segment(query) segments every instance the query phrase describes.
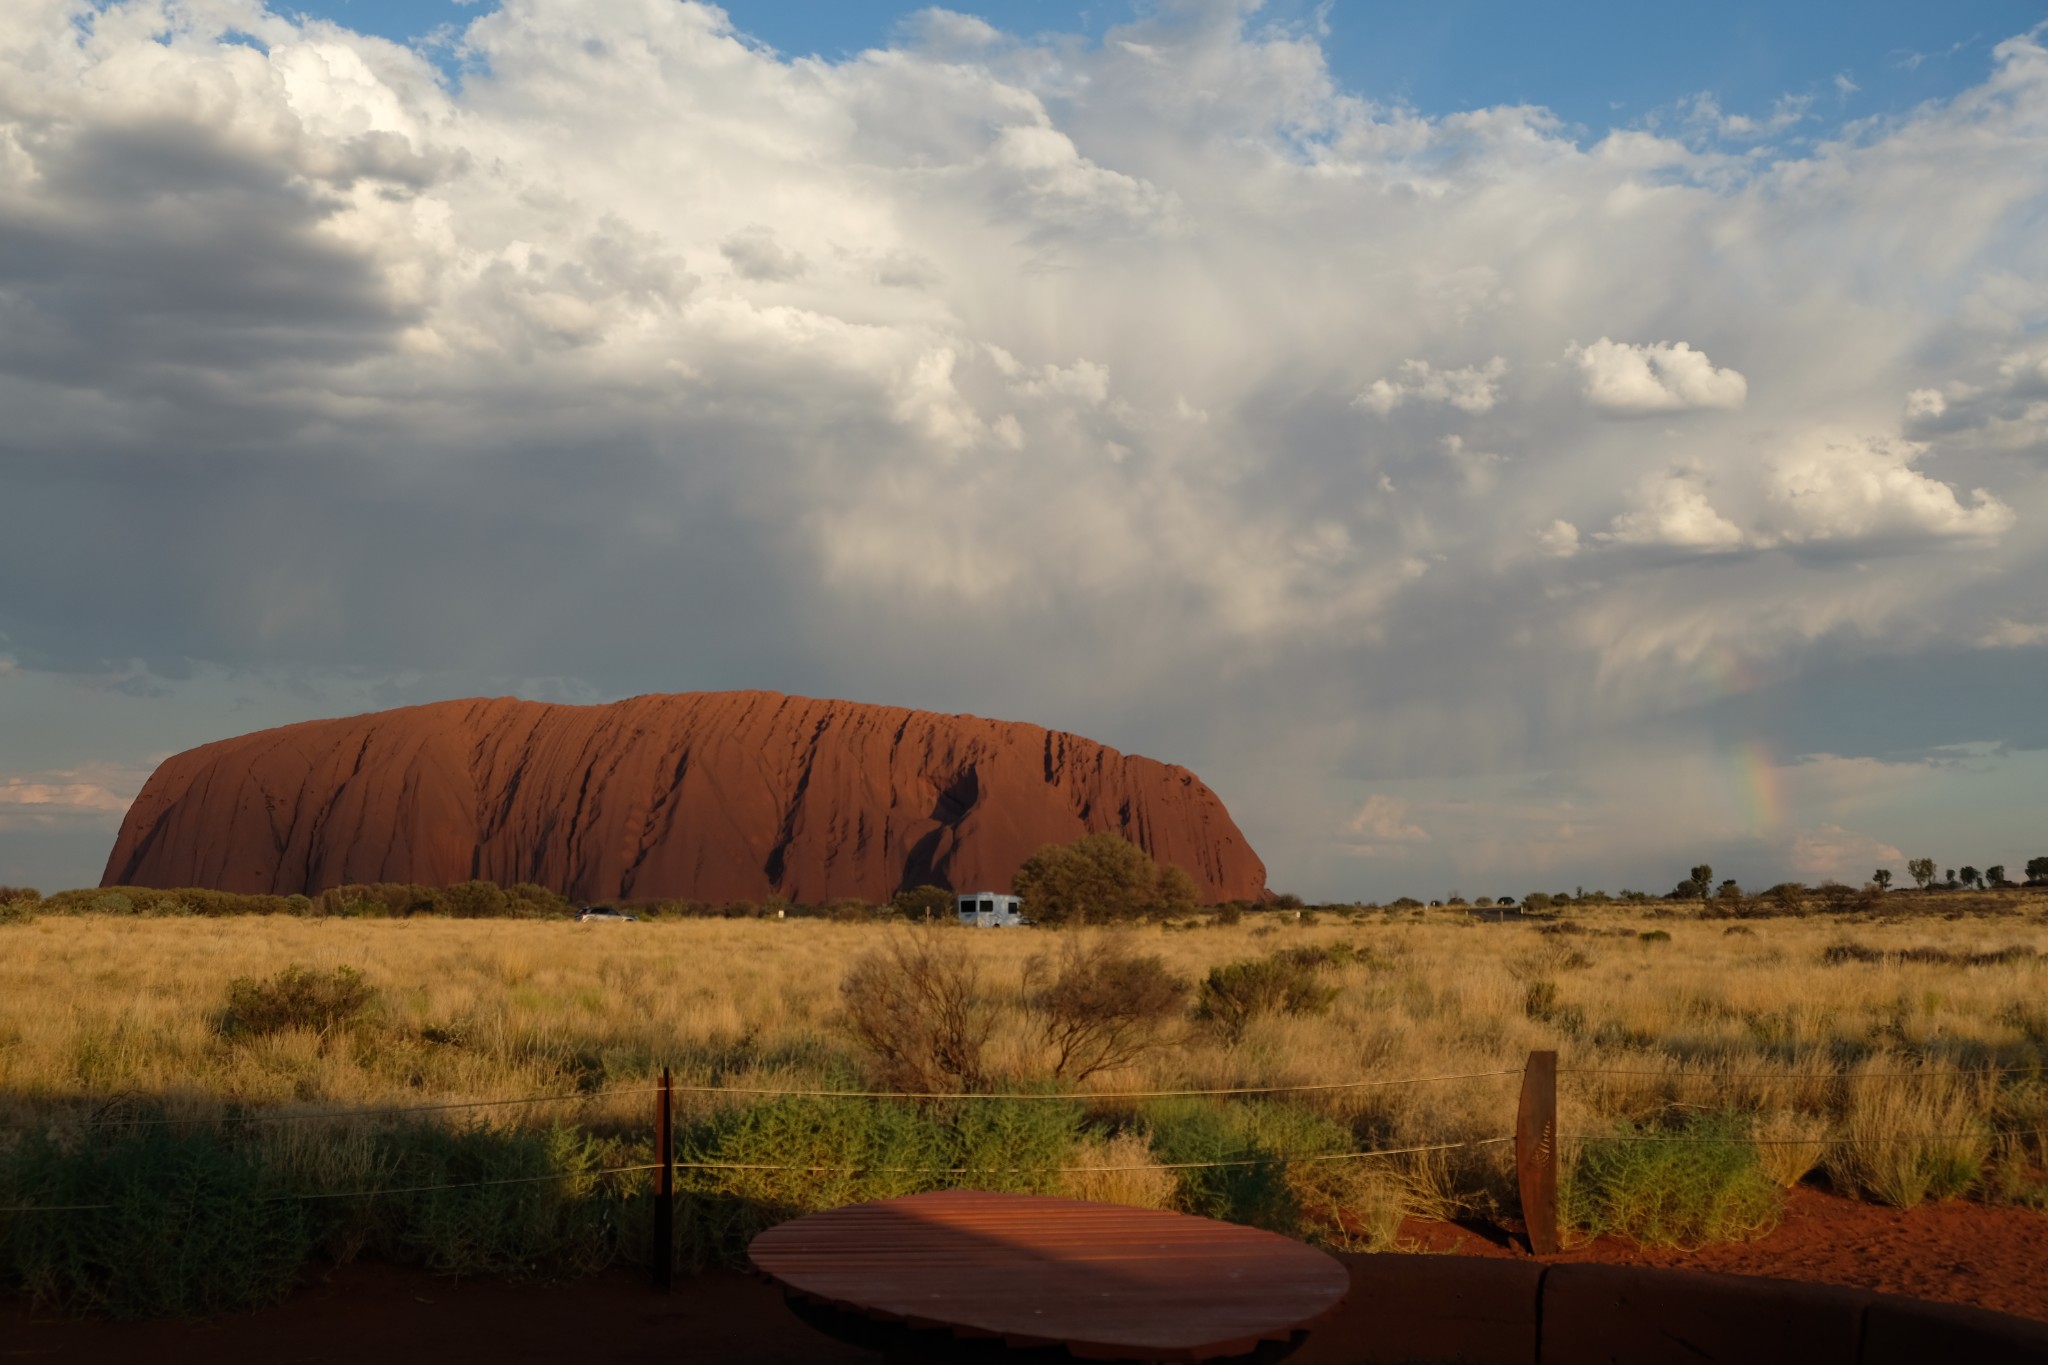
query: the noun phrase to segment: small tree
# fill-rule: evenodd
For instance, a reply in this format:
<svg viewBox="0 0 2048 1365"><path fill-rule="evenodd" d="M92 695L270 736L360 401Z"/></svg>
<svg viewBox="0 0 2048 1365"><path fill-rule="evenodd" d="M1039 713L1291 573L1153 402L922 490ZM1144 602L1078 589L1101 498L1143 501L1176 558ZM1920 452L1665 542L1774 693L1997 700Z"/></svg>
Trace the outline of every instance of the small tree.
<svg viewBox="0 0 2048 1365"><path fill-rule="evenodd" d="M1167 969L1159 955L1135 956L1121 936L1076 936L1068 937L1056 954L1036 954L1025 966L1023 997L1026 1012L1038 1023L1045 1042L1055 1055L1054 1077L1079 1082L1100 1071L1123 1067L1158 1044L1164 1026L1179 1013L1190 983Z"/></svg>
<svg viewBox="0 0 2048 1365"><path fill-rule="evenodd" d="M1981 877L1977 868L1967 865L1960 869L1961 880L1964 886L1981 886Z"/></svg>
<svg viewBox="0 0 2048 1365"><path fill-rule="evenodd" d="M1945 869L1944 884L1952 887L1957 884L1957 873L1955 869Z"/></svg>
<svg viewBox="0 0 2048 1365"><path fill-rule="evenodd" d="M1893 873L1887 868L1878 868L1873 872L1871 880L1882 890L1888 891L1893 879Z"/></svg>
<svg viewBox="0 0 2048 1365"><path fill-rule="evenodd" d="M895 913L905 919L918 922L949 921L952 916L955 902L954 893L944 888L928 884L911 889L900 891L891 899L891 907Z"/></svg>
<svg viewBox="0 0 2048 1365"><path fill-rule="evenodd" d="M1144 849L1113 833L1100 831L1065 845L1044 845L1027 860L1013 879L1012 890L1024 900L1026 913L1041 924L1126 922L1144 917L1161 918L1191 913L1199 903L1199 890L1185 870L1173 865L1159 866Z"/></svg>
<svg viewBox="0 0 2048 1365"><path fill-rule="evenodd" d="M1689 880L1697 889L1697 897L1704 900L1712 888L1712 869L1710 865L1702 864L1691 868Z"/></svg>
<svg viewBox="0 0 2048 1365"><path fill-rule="evenodd" d="M2025 871L2029 882L2048 881L2048 856L2032 857L2026 865Z"/></svg>
<svg viewBox="0 0 2048 1365"><path fill-rule="evenodd" d="M1157 918L1178 918L1194 914L1200 906L1200 890L1190 874L1177 864L1160 864L1158 868L1154 886L1154 895L1148 913Z"/></svg>
<svg viewBox="0 0 2048 1365"><path fill-rule="evenodd" d="M1909 874L1921 889L1926 889L1934 879L1935 871L1935 862L1930 858L1916 858L1908 861L1907 868Z"/></svg>
<svg viewBox="0 0 2048 1365"><path fill-rule="evenodd" d="M1986 881L1993 886L2002 885L2006 880L2006 870L2003 864L1990 866L1986 869L1984 875Z"/></svg>

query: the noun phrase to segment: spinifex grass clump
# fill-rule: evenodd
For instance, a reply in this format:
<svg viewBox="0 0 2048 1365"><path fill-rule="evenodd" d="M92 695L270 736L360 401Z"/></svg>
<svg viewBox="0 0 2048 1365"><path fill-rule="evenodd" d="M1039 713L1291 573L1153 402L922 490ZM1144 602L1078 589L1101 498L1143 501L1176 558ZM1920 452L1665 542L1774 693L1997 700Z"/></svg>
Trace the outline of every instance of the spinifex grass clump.
<svg viewBox="0 0 2048 1365"><path fill-rule="evenodd" d="M329 1159L318 1138L302 1133L286 1140L270 1128L143 1126L30 1135L0 1156L0 1205L30 1210L0 1216L0 1283L17 1285L47 1309L121 1318L200 1316L252 1307L281 1298L316 1257L340 1263L367 1249L386 1261L445 1273L552 1279L592 1273L619 1259L642 1254L649 1224L645 1174L599 1175L603 1168L645 1164L647 1151L562 1126L519 1133L478 1128L457 1132L423 1124L376 1128L349 1120L328 1135L341 1158Z"/></svg>
<svg viewBox="0 0 2048 1365"><path fill-rule="evenodd" d="M1081 1106L1077 1103L999 1099L915 1105L895 1101L790 1097L717 1112L680 1133L678 1187L685 1196L679 1230L687 1260L739 1262L750 1237L776 1222L811 1211L935 1189L960 1188L1042 1193L1056 1191L1081 1142Z"/></svg>
<svg viewBox="0 0 2048 1365"><path fill-rule="evenodd" d="M1847 1072L1848 1102L1841 1142L1831 1148L1827 1160L1828 1177L1840 1192L1863 1195L1902 1208L1964 1194L1982 1178L1992 1144L1992 1130L1985 1116L1991 1105L1988 1080L1882 1053Z"/></svg>
<svg viewBox="0 0 2048 1365"><path fill-rule="evenodd" d="M1625 1125L1610 1138L1586 1141L1562 1191L1566 1221L1594 1235L1617 1234L1651 1245L1695 1246L1758 1236L1776 1226L1783 1212L1783 1191L1759 1163L1741 1116L1707 1114L1670 1130L1652 1130Z"/></svg>
<svg viewBox="0 0 2048 1365"><path fill-rule="evenodd" d="M645 1164L645 1146L633 1153L566 1126L526 1133L417 1127L393 1132L379 1147L389 1193L358 1203L354 1213L370 1225L370 1245L386 1260L422 1265L433 1272L553 1280L594 1273L612 1262L622 1250L622 1225L632 1193L646 1187L645 1174L624 1178L597 1175L608 1166Z"/></svg>
<svg viewBox="0 0 2048 1365"><path fill-rule="evenodd" d="M41 1308L119 1318L207 1315L275 1301L289 1289L314 1247L315 1233L306 1208L251 1154L228 1145L216 1133L149 1129L86 1137L72 1146L32 1133L0 1163L0 1203L39 1210L0 1216L0 1278L18 1284Z"/></svg>
<svg viewBox="0 0 2048 1365"><path fill-rule="evenodd" d="M1204 1100L1176 1100L1151 1103L1144 1109L1155 1155L1166 1167L1180 1166L1178 1205L1186 1212L1292 1233L1301 1230L1304 1187L1314 1165L1290 1166L1290 1162L1349 1150L1352 1139L1346 1127L1316 1112L1281 1103L1257 1101L1224 1105Z"/></svg>

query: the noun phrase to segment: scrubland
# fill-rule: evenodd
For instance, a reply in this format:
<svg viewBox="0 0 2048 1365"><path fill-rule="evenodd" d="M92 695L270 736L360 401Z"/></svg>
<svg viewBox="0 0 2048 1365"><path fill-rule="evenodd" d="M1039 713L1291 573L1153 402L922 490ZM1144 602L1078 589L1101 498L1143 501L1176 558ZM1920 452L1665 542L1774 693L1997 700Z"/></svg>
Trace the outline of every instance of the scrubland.
<svg viewBox="0 0 2048 1365"><path fill-rule="evenodd" d="M1532 1049L1559 1052L1566 1209L1577 1236L1608 1230L1666 1242L1745 1236L1772 1225L1785 1187L1807 1178L1895 1205L1948 1197L2048 1204L2048 899L2011 896L1955 918L1874 913L1725 921L1630 906L1591 908L1536 923L1478 924L1457 911L1270 914L1117 930L1122 946L1195 983L1220 965L1281 956L1308 966L1321 988L1312 1008L1272 1011L1225 1030L1183 1009L1135 1061L1072 1085L1052 1081L1052 1057L1023 995L1027 960L1087 931L937 930L807 919L695 919L634 924L260 917L202 920L52 914L0 928L0 1203L26 1210L101 1188L130 1160L137 1190L173 1167L240 1191L257 1228L290 1214L267 1285L306 1257L372 1250L445 1268L557 1275L644 1253L646 1173L649 1148L650 1087L665 1064L678 1081L686 1254L730 1257L754 1227L800 1209L951 1183L1056 1191L1252 1219L1352 1248L1396 1244L1404 1215L1515 1218L1510 1146L1520 1068ZM847 1031L840 985L851 962L899 934L933 934L970 958L990 1024L986 1090L1051 1098L916 1101L765 1093L869 1089L876 1073ZM228 1015L231 982L267 980L292 967L359 973L366 1003L330 1025L237 1032ZM162 1311L95 1298L75 1245L32 1211L0 1220L18 1280L51 1301L105 1311ZM380 1110L539 1098L549 1102L393 1114ZM1172 1097L1142 1093L1268 1087L1269 1095ZM92 1235L142 1237L146 1214L128 1209L123 1228Z"/></svg>

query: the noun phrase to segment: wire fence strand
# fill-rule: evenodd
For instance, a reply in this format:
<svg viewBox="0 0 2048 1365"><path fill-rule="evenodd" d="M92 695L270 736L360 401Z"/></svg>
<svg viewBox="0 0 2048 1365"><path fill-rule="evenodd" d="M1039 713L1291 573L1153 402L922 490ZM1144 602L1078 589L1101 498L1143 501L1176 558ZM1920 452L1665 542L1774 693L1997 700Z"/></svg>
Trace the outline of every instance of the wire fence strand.
<svg viewBox="0 0 2048 1365"><path fill-rule="evenodd" d="M1274 1156L1194 1162L998 1168L974 1167L886 1167L855 1164L830 1166L793 1164L677 1161L671 1165L675 1171L733 1171L773 1173L861 1175L968 1176L990 1177L1118 1173L1145 1170L1192 1170L1261 1167L1393 1157L1498 1145L1513 1142L1513 1136L1455 1142L1302 1156ZM588 1179L663 1169L658 1162L585 1171L564 1171L532 1176L360 1190L299 1192L258 1198L263 1203L332 1199L366 1199L420 1193L541 1183L550 1181ZM112 1203L66 1205L29 1205L0 1207L0 1215L113 1210L123 1206Z"/></svg>
<svg viewBox="0 0 2048 1365"><path fill-rule="evenodd" d="M1329 1162L1397 1156L1491 1146L1514 1142L1513 1136L1396 1148L1301 1156L1275 1156L1178 1163L1143 1163L1104 1165L1002 1168L964 1167L893 1167L794 1165L764 1163L676 1162L676 1170L738 1171L846 1175L1003 1176L1116 1173L1149 1170L1187 1170L1241 1168Z"/></svg>
<svg viewBox="0 0 2048 1365"><path fill-rule="evenodd" d="M1491 1070L1412 1077L1359 1079L1354 1081L1196 1088L1070 1092L1046 1091L936 1092L833 1089L785 1086L673 1085L675 1095L769 1098L863 1099L965 1102L994 1101L1089 1103L1103 1101L1243 1097L1291 1094L1326 1094L1519 1076L1524 1068L1506 1067ZM83 1121L102 1127L144 1127L215 1124L262 1125L571 1103L588 1104L657 1094L659 1087L640 1087L511 1098L299 1112L234 1113L184 1116L86 1117ZM1697 1071L1591 1067L1559 1067L1559 1076L1654 1078L1682 1082L1713 1082L1743 1080L1798 1081L1977 1078L2040 1074L2040 1067L2007 1066L1987 1068L1960 1067L1953 1073L1934 1071Z"/></svg>
<svg viewBox="0 0 2048 1365"><path fill-rule="evenodd" d="M1114 1100L1223 1097L1334 1092L1492 1078L1522 1074L1522 1067L1487 1071L1392 1079L1374 1079L1329 1083L1313 1083L1193 1089L1068 1092L926 1092L835 1090L768 1087L674 1085L674 1094L724 1094L772 1097L978 1101L986 1100L1080 1102Z"/></svg>
<svg viewBox="0 0 2048 1365"><path fill-rule="evenodd" d="M1839 1080L1987 1078L2006 1075L2038 1075L2042 1067L2026 1066L1977 1067L1958 1066L1952 1071L1895 1071L1869 1072L1846 1069L1823 1071L1698 1071L1573 1067L1559 1067L1558 1075L1648 1077L1676 1080L1720 1081L1745 1080Z"/></svg>
<svg viewBox="0 0 2048 1365"><path fill-rule="evenodd" d="M301 1112L245 1113L198 1115L183 1117L153 1116L132 1118L89 1116L85 1121L100 1126L142 1127L193 1124L254 1124L307 1122L403 1114L440 1112L573 1102L584 1103L616 1098L658 1094L658 1087L639 1088L517 1098L395 1106L374 1106L356 1109Z"/></svg>
<svg viewBox="0 0 2048 1365"><path fill-rule="evenodd" d="M1933 1143L2036 1137L2048 1134L2048 1129L2015 1130L1983 1129L1978 1131L1947 1134L1893 1134L1861 1137L1827 1136L1808 1138L1765 1139L1750 1137L1738 1140L1752 1146L1836 1146L1905 1143ZM1667 1134L1564 1134L1560 1140L1592 1144L1613 1143L1690 1144L1726 1142L1729 1138L1709 1135Z"/></svg>
<svg viewBox="0 0 2048 1365"><path fill-rule="evenodd" d="M1022 1101L1084 1103L1111 1100L1199 1098L1340 1092L1504 1077L1522 1074L1519 1067L1477 1072L1339 1082L1160 1090L1065 1092L1037 1091L954 1092L880 1091L767 1086L673 1085L675 1095L730 1095L764 1098L889 1099L928 1101ZM457 1101L415 1105L383 1105L354 1109L307 1112L238 1113L183 1116L85 1117L84 1122L106 1127L143 1127L218 1124L265 1124L321 1121L563 1103L589 1103L659 1094L659 1087L642 1087L491 1100Z"/></svg>
<svg viewBox="0 0 2048 1365"><path fill-rule="evenodd" d="M308 1191L258 1197L256 1203L278 1203L298 1200L365 1199L407 1194L540 1183L560 1180L593 1179L604 1176L658 1170L660 1164L642 1164L589 1171L562 1171L533 1176L346 1191ZM32 1205L0 1207L0 1215L42 1212L74 1212L113 1210L123 1206L113 1203L72 1205Z"/></svg>

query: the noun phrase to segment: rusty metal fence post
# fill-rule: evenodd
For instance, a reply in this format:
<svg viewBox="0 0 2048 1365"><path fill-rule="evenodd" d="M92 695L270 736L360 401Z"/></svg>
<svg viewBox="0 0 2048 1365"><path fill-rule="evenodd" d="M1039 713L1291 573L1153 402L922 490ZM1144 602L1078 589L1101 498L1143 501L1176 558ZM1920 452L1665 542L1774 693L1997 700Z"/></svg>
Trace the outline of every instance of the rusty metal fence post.
<svg viewBox="0 0 2048 1365"><path fill-rule="evenodd" d="M673 1220L674 1212L674 1174L672 1118L672 1083L670 1069L664 1065L656 1098L656 1197L654 1211L654 1238L652 1273L654 1287L665 1292L672 1288L674 1252Z"/></svg>
<svg viewBox="0 0 2048 1365"><path fill-rule="evenodd" d="M1553 1051L1532 1051L1525 1067L1518 1111L1515 1144L1517 1173L1522 1210L1532 1253L1540 1255L1554 1254L1560 1247L1557 1206L1557 1053Z"/></svg>

